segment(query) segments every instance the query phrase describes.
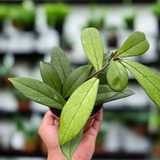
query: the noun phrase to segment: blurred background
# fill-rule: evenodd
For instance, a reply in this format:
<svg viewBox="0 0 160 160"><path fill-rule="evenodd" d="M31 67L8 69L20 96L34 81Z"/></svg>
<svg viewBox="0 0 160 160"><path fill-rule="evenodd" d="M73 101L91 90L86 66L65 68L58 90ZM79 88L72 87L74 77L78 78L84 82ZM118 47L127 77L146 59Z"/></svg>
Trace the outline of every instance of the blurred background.
<svg viewBox="0 0 160 160"><path fill-rule="evenodd" d="M14 89L7 78L16 76L25 77L33 77L41 80L39 65L39 61L50 61L50 56L51 50L54 45L60 46L64 51L71 63L73 70L82 65L89 63L82 48L80 37L82 30L87 27L95 27L100 31L104 42L105 52L119 48L130 34L137 30L145 33L150 45L150 49L143 55L139 57L134 57L130 59L141 63L160 73L160 1L152 0L113 0L103 0L72 1L68 0L62 1L52 1L46 0L36 1L26 0L12 1L6 0L0 2L0 160L42 160L46 159L47 152L45 146L38 136L38 129L42 121L44 115L48 108L37 103L31 101L22 96L18 91ZM159 159L160 157L160 114L159 110L148 97L130 73L129 75L129 88L136 92L133 96L104 104L104 119L99 133L97 138L96 147L93 159Z"/></svg>

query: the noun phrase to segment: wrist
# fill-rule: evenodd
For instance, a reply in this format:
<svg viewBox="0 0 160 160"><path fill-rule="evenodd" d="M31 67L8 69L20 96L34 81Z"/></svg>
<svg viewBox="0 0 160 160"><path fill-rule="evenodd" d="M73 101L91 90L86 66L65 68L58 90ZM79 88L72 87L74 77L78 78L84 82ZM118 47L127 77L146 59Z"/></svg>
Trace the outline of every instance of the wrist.
<svg viewBox="0 0 160 160"><path fill-rule="evenodd" d="M55 152L51 151L53 152L48 152L48 155L47 160L67 160L65 156L64 156L62 152L58 151L53 151Z"/></svg>

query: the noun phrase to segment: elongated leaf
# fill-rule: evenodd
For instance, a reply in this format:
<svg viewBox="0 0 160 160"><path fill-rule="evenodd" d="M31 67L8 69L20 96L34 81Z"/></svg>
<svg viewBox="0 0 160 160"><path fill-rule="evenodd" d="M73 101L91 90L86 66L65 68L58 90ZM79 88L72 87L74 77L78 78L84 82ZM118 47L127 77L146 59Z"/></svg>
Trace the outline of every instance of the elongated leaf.
<svg viewBox="0 0 160 160"><path fill-rule="evenodd" d="M136 62L135 62L128 60L123 60L122 63L132 74L143 88L148 95L157 106L160 107L160 75L147 67L143 65Z"/></svg>
<svg viewBox="0 0 160 160"><path fill-rule="evenodd" d="M119 92L116 92L111 89L108 85L100 85L98 89L98 93L96 101L96 105L98 105L111 101L123 98L130 96L134 94L134 92L127 88L126 87L123 91Z"/></svg>
<svg viewBox="0 0 160 160"><path fill-rule="evenodd" d="M99 85L100 83L100 85L103 84L108 84L106 76L107 72L107 68L105 68L102 73L103 73L99 79L100 79Z"/></svg>
<svg viewBox="0 0 160 160"><path fill-rule="evenodd" d="M103 62L103 58L104 48L102 38L98 30L94 28L86 28L88 29L84 29L81 35L81 37L82 45L86 55L90 61L93 65L96 71L100 70L102 68Z"/></svg>
<svg viewBox="0 0 160 160"><path fill-rule="evenodd" d="M75 70L69 75L67 79L64 83L63 87L63 91L62 93L64 94L62 94L64 98L66 98L70 96L75 90L77 88L87 79L90 74L92 66L90 65L87 65L80 67Z"/></svg>
<svg viewBox="0 0 160 160"><path fill-rule="evenodd" d="M139 31L137 31L135 32L129 36L122 46L117 53L119 58L124 57L138 56L144 53L149 49L149 45L148 41L147 41L144 33Z"/></svg>
<svg viewBox="0 0 160 160"><path fill-rule="evenodd" d="M89 117L90 116L94 106L97 94L98 89L99 79L93 78L84 83L76 89L66 103L62 111L60 119L59 141L61 147L62 146L68 142L78 135L82 129L85 125Z"/></svg>
<svg viewBox="0 0 160 160"><path fill-rule="evenodd" d="M61 150L63 153L67 158L67 160L71 160L72 158L72 156L75 151L79 145L81 141L83 136L83 130L84 132L83 128L82 131L74 138L70 141L65 144L61 147Z"/></svg>
<svg viewBox="0 0 160 160"><path fill-rule="evenodd" d="M21 77L18 77L14 78L9 78L9 79L17 90L22 94L28 98L34 101L47 106L50 107L58 109L62 109L66 101L65 100L57 91L46 84L38 80L30 78Z"/></svg>
<svg viewBox="0 0 160 160"><path fill-rule="evenodd" d="M56 71L59 76L59 77L61 80L62 85L66 79L72 71L71 70L71 66L69 61L64 53L58 46L54 46L52 49L51 56L51 61Z"/></svg>
<svg viewBox="0 0 160 160"><path fill-rule="evenodd" d="M105 53L104 54L103 62L103 66L107 63L109 59L112 54L116 54L114 53L118 50L113 50L109 51Z"/></svg>
<svg viewBox="0 0 160 160"><path fill-rule="evenodd" d="M108 66L106 77L107 75L108 86L109 84L110 88L114 90L115 91L121 91L125 89L128 83L128 74L126 70L123 65L116 61L112 60L110 63L109 68Z"/></svg>
<svg viewBox="0 0 160 160"><path fill-rule="evenodd" d="M45 83L50 86L56 90L61 94L61 87L62 89L61 81L57 73L53 67L51 63L44 62L40 62L40 70L43 81Z"/></svg>
<svg viewBox="0 0 160 160"><path fill-rule="evenodd" d="M104 67L108 62L111 55L113 54L118 50L111 50L113 51L109 51L105 53L104 52L103 65ZM107 68L106 67L103 71L103 73L100 78L100 84L108 84L106 77L107 72Z"/></svg>
<svg viewBox="0 0 160 160"><path fill-rule="evenodd" d="M109 59L112 54L113 53L109 51L109 52L104 53L103 62L103 66L107 63Z"/></svg>

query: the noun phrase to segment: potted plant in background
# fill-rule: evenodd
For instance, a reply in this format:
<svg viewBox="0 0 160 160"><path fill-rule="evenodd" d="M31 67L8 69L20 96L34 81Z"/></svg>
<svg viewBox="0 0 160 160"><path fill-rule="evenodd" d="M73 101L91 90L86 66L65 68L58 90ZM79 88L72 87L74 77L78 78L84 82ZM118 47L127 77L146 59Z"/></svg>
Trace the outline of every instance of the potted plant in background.
<svg viewBox="0 0 160 160"><path fill-rule="evenodd" d="M134 130L138 135L145 136L148 134L148 127L147 123L148 119L148 113L145 111L138 112L134 111L135 112L131 111L133 112L129 111L125 111L120 114L120 119L128 126L133 128L131 129L135 129Z"/></svg>
<svg viewBox="0 0 160 160"><path fill-rule="evenodd" d="M105 26L105 20L106 14L108 10L108 7L104 6L99 10L96 5L91 5L88 7L89 13L86 23L83 27L83 29L86 28L93 27L98 29L99 30L103 30Z"/></svg>
<svg viewBox="0 0 160 160"><path fill-rule="evenodd" d="M105 153L104 142L105 134L106 136L107 132L101 129L100 129L96 139L96 142L94 154L97 154L95 155Z"/></svg>
<svg viewBox="0 0 160 160"><path fill-rule="evenodd" d="M31 154L35 153L39 148L38 149L39 145L39 141L38 128L37 129L34 125L33 127L33 124L30 124L29 127L26 127L25 122L24 124L24 119L23 119L21 114L17 114L17 115L13 117L14 122L16 126L17 130L18 131L22 132L24 136L24 140L25 152Z"/></svg>
<svg viewBox="0 0 160 160"><path fill-rule="evenodd" d="M19 111L29 111L30 110L30 106L31 102L30 99L29 99L22 95L19 91L15 89L14 91L13 89L13 94L16 99L17 99L18 105L19 106L17 106Z"/></svg>
<svg viewBox="0 0 160 160"><path fill-rule="evenodd" d="M3 64L0 68L1 72L0 75L1 81L3 86L12 86L11 82L7 79L13 77L12 68L14 66L15 60L14 56L11 54L7 54L7 52L3 58Z"/></svg>
<svg viewBox="0 0 160 160"><path fill-rule="evenodd" d="M14 27L15 28L19 30L30 31L34 31L35 29L35 9L32 7L29 8L31 9L26 9L29 7L25 7L26 5L24 4L22 5L11 5L9 11L9 19L11 20Z"/></svg>
<svg viewBox="0 0 160 160"><path fill-rule="evenodd" d="M19 77L11 78L9 79L16 88L26 97L34 101L50 107L56 116L55 117L57 120L60 116L59 143L62 151L67 158L71 159L72 155L78 146L83 135L83 130L85 130L89 127L88 120L91 115L95 115L102 107L103 103L126 97L134 94L130 89L126 88L128 83L128 74L126 68L131 72L148 95L159 108L160 106L160 101L159 97L160 91L160 75L143 65L133 61L126 60L126 57L137 56L141 55L147 51L149 47L149 44L143 32L137 31L130 35L128 39L124 43L120 49L108 52L104 52L103 41L98 30L94 28L87 28L82 31L81 39L83 48L91 64L82 66L72 72L70 63L62 50L58 47L54 46L51 53L51 62L40 62L40 69L43 81L44 82L31 78ZM101 79L101 75L105 75L103 79ZM103 80L103 83L100 81Z"/></svg>
<svg viewBox="0 0 160 160"><path fill-rule="evenodd" d="M28 153L34 153L38 150L39 144L39 139L38 130L34 128L29 129L31 130L25 130L24 134L25 136L25 151Z"/></svg>
<svg viewBox="0 0 160 160"><path fill-rule="evenodd" d="M107 35L108 48L109 47L111 47L116 49L117 47L118 35L117 34L118 26L114 25L109 25L111 26L107 26L107 32L108 30Z"/></svg>
<svg viewBox="0 0 160 160"><path fill-rule="evenodd" d="M153 14L157 17L157 21L159 34L158 37L160 37L160 0L156 0L158 1L152 6L152 10Z"/></svg>
<svg viewBox="0 0 160 160"><path fill-rule="evenodd" d="M125 25L126 25L126 29L130 30L134 30L134 25L136 14L136 12L127 12L129 13L125 15L128 15L124 17Z"/></svg>
<svg viewBox="0 0 160 160"><path fill-rule="evenodd" d="M63 35L63 27L68 14L70 13L71 9L71 7L70 6L63 3L46 3L45 6L47 21L48 26L52 28L54 27L58 32L60 37Z"/></svg>
<svg viewBox="0 0 160 160"><path fill-rule="evenodd" d="M4 31L3 30L3 23L7 16L8 12L7 13L8 9L7 5L1 4L0 5L0 32Z"/></svg>

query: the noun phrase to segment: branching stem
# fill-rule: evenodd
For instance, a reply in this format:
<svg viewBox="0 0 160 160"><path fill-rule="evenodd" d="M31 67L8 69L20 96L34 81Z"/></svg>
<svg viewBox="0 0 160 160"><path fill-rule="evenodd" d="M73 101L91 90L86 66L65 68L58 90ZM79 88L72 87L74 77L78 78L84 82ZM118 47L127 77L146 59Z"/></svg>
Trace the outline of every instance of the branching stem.
<svg viewBox="0 0 160 160"><path fill-rule="evenodd" d="M98 71L89 76L86 80L86 81L89 80L89 79L94 77L99 78L100 77L102 72L110 63L112 59L116 59L117 58L117 54L116 54L118 50L114 53L112 53L106 65L103 67Z"/></svg>

